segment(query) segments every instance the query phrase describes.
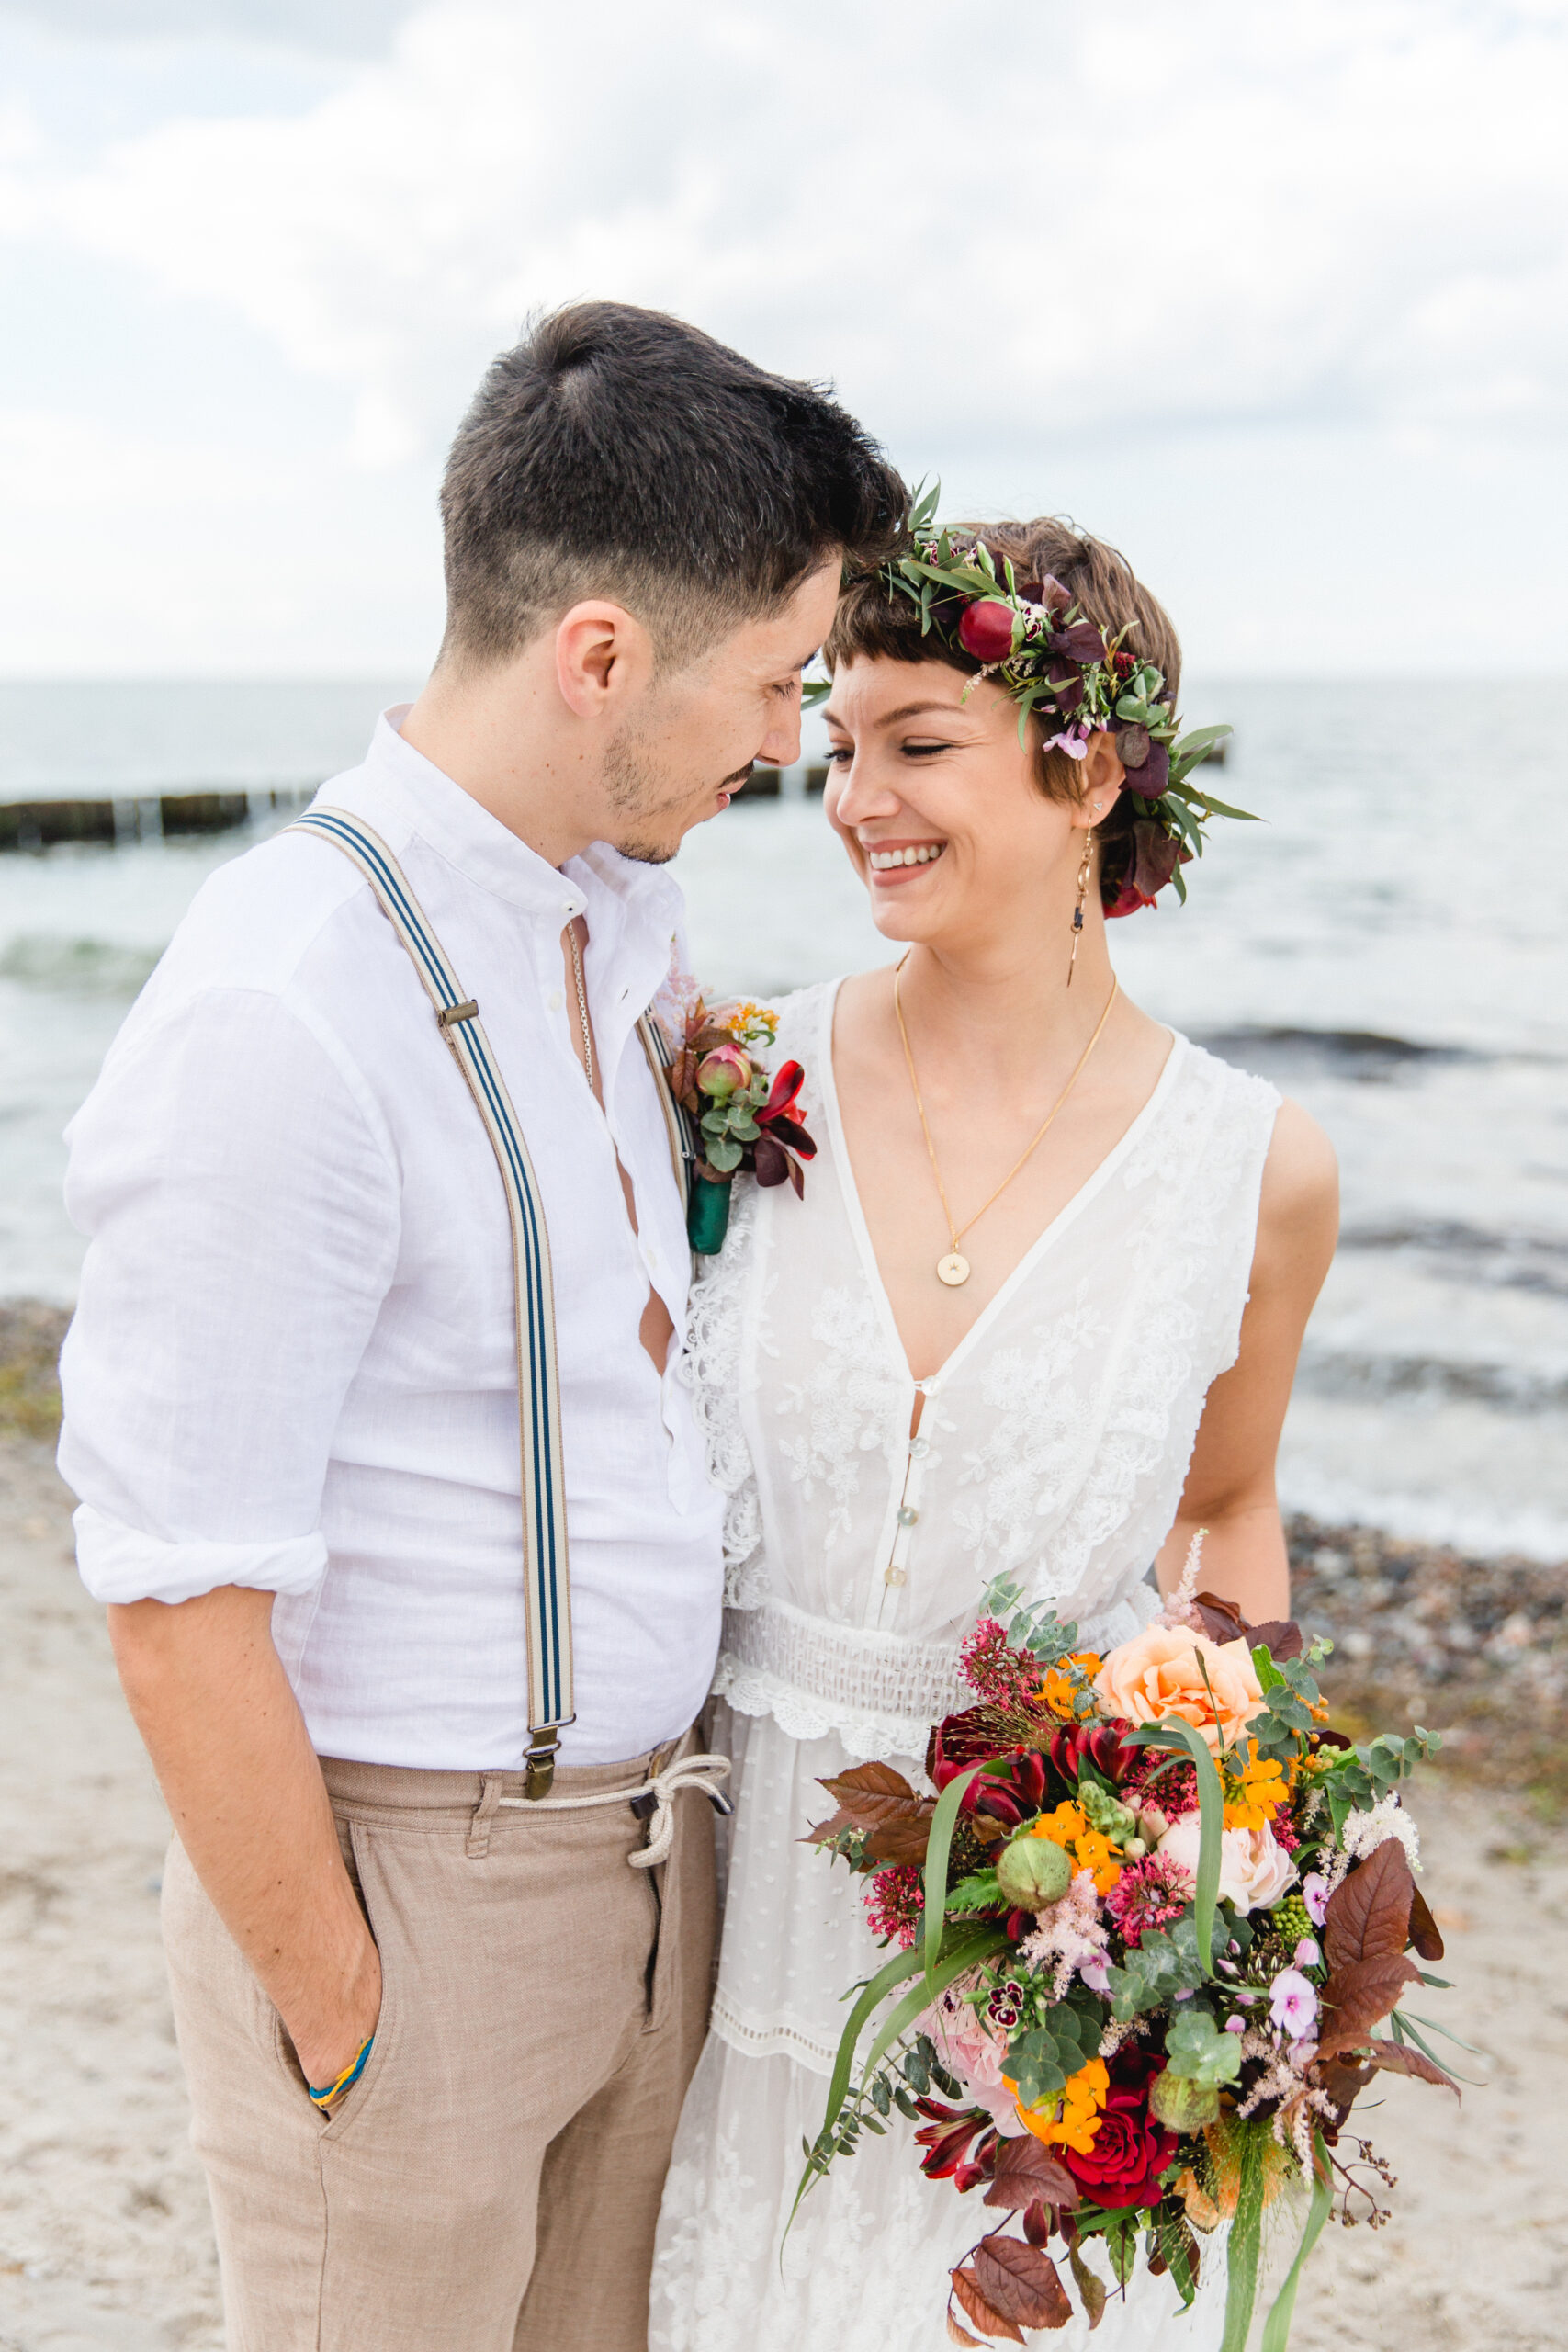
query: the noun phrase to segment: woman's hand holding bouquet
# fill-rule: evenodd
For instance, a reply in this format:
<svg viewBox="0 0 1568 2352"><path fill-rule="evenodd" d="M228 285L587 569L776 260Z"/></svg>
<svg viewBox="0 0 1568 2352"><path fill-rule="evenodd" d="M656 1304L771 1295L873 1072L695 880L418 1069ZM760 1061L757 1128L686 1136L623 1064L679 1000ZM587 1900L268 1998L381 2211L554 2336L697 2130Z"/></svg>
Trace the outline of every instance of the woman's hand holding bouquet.
<svg viewBox="0 0 1568 2352"><path fill-rule="evenodd" d="M855 2002L800 2192L897 2110L916 2123L923 2171L1000 2212L952 2277L948 2332L961 2345L1066 2324L1074 2311L1063 2267L1092 2319L1105 2301L1104 2276L1083 2258L1086 2241L1102 2239L1112 2281L1125 2281L1141 2256L1191 2301L1206 2233L1228 2222L1225 2352L1241 2352L1255 2303L1263 2210L1295 2179L1310 2190L1303 2244L1264 2333L1265 2352L1284 2352L1300 2269L1338 2193L1382 2217L1364 2178L1382 2169L1362 2143L1348 2164L1343 2132L1355 2098L1382 2068L1456 2088L1400 1999L1443 1947L1412 1873L1416 1837L1396 1785L1438 1743L1424 1730L1354 1747L1329 1727L1314 1673L1328 1645L1304 1646L1293 1623L1246 1627L1229 1603L1197 1594L1197 1544L1179 1590L1153 1625L1101 1659L1003 1580L963 1656L976 1702L931 1732L925 1796L885 1764L863 1764L826 1783L840 1809L811 1835L868 1880L863 1897L874 1930L899 1948Z"/></svg>

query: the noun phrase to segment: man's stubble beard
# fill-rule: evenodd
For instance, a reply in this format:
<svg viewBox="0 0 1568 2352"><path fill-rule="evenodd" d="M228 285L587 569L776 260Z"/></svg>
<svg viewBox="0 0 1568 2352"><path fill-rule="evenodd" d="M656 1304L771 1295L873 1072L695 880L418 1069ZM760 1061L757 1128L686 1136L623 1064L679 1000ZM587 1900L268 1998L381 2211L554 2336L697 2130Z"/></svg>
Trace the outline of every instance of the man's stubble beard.
<svg viewBox="0 0 1568 2352"><path fill-rule="evenodd" d="M680 818L691 808L695 790L665 794L661 779L645 752L644 740L627 728L606 749L603 777L611 808L626 821L624 834L618 826L611 845L631 861L658 865L671 861L697 819L682 824ZM653 829L657 820L667 815L677 829L673 841L659 837ZM751 772L750 761L744 769L723 780L725 786L739 786Z"/></svg>

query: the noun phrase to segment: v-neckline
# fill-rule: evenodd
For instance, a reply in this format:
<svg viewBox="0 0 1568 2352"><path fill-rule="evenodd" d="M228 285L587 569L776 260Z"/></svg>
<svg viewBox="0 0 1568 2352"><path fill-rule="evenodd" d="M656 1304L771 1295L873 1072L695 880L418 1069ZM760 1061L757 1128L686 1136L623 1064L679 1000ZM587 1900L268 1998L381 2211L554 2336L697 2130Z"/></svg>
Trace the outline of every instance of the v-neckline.
<svg viewBox="0 0 1568 2352"><path fill-rule="evenodd" d="M827 988L820 1048L820 1087L829 1134L849 1221L883 1330L901 1375L911 1393L933 1395L944 1385L1060 1235L1101 1189L1161 1106L1188 1048L1180 1031L1170 1031L1171 1044L1159 1076L1145 1102L1116 1142L1026 1250L965 1333L934 1372L919 1379L914 1375L871 1238L843 1130L833 1061L833 1035L837 1001L843 981L842 975Z"/></svg>

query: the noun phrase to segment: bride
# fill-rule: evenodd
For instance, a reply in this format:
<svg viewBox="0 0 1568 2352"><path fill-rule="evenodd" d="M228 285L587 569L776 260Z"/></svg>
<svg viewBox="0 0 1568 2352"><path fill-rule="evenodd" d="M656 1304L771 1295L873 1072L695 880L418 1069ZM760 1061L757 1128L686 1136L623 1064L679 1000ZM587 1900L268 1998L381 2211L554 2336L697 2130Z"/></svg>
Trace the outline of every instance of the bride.
<svg viewBox="0 0 1568 2352"><path fill-rule="evenodd" d="M845 2017L840 1995L884 1961L852 1886L802 1836L829 1807L818 1781L875 1757L919 1782L929 1725L966 1702L956 1656L988 1580L1006 1572L1103 1651L1154 1613L1150 1563L1168 1589L1200 1525L1206 1582L1256 1621L1289 1614L1286 1555L1273 1485L1275 1453L1302 1334L1335 1244L1336 1180L1330 1147L1302 1110L1151 1020L1116 987L1104 919L1147 902L1175 862L1149 799L1124 786L1158 777L1164 752L1120 732L1020 717L1015 664L1003 676L982 626L939 605L931 630L890 571L848 590L830 636L829 815L899 962L789 999L777 1049L801 1062L818 1151L801 1204L786 1186L738 1193L728 1241L696 1293L692 1357L714 1474L728 1493L729 1582L715 1742L734 1755L738 1793L712 2030L688 2097L664 2199L654 2281L651 2352L933 2352L945 2343L946 2275L994 2217L919 2171L908 2126L866 2141L814 2188L779 2249ZM1049 521L984 526L984 543L1030 599L1077 604L1109 639L1160 672L1172 718L1180 656L1168 618L1110 548ZM1183 2320L1168 2279L1140 2273L1095 2334L1099 2352L1213 2352L1224 2296L1218 2261ZM1081 2315L1051 2341L1087 2342Z"/></svg>

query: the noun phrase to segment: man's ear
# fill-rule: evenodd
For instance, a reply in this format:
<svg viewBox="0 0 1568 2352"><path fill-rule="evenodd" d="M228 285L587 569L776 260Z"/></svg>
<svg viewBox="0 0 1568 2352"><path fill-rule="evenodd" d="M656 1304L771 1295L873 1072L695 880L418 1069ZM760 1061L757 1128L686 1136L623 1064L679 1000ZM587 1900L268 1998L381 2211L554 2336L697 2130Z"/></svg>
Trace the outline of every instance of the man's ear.
<svg viewBox="0 0 1568 2352"><path fill-rule="evenodd" d="M615 713L621 713L648 688L653 674L653 650L647 628L625 608L608 600L592 599L576 604L563 616L555 631L556 681L563 701L575 716L592 721Z"/></svg>

